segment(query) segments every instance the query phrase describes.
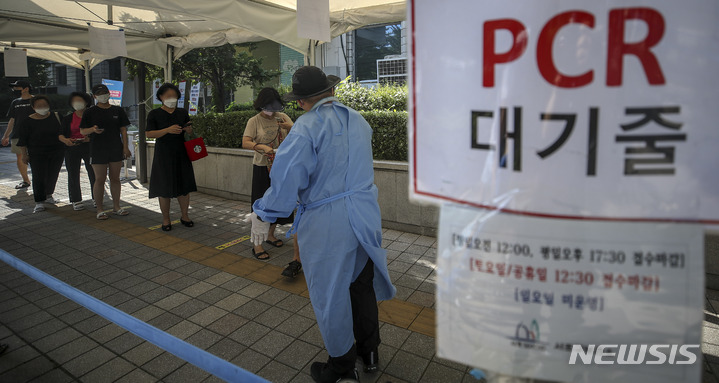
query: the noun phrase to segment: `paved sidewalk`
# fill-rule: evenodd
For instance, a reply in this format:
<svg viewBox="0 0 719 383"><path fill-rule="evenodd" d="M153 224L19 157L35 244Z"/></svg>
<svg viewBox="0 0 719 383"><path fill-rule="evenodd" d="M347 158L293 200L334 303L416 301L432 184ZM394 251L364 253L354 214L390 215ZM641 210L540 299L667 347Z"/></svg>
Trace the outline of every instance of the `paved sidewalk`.
<svg viewBox="0 0 719 383"><path fill-rule="evenodd" d="M18 191L13 188L17 181L14 159L7 148L1 148L0 161L0 247L41 270L113 306L212 353L275 382L310 382L309 369L311 362L327 358L302 276L292 281L279 275L292 256L292 242L279 249L267 248L273 258L268 262L257 261L250 255L249 226L244 220L250 204L194 193L190 215L197 227L187 228L177 223L168 234L157 229L162 220L156 200L148 200L146 188L134 179L123 183L123 206L129 207L130 215L97 222L90 202L86 211L75 212L67 203L66 172L62 171L55 195L62 203L34 215L31 191ZM156 382L208 382L220 380L118 327L0 262L0 343L10 343L10 349L0 357L0 382L36 381L41 382ZM391 274L398 287L398 299L381 303L381 372L362 376L362 382L474 381L465 366L442 360L434 356L434 289L435 239L387 230L383 233L390 260ZM173 219L179 219L178 206L173 201ZM90 195L83 171L83 194ZM112 206L106 196L106 210Z"/></svg>
<svg viewBox="0 0 719 383"><path fill-rule="evenodd" d="M267 262L255 260L250 253L249 226L245 221L250 205L194 192L190 214L197 226L188 229L176 222L169 233L158 230L161 218L156 200L148 200L146 187L135 180L124 181L122 205L129 207L130 215L97 222L90 202L85 211L75 212L67 203L66 173L63 168L55 195L62 203L34 215L31 191L17 191L13 187L18 181L13 157L7 148L0 148L0 248L57 278L117 308L273 382L311 382L309 364L327 358L302 276L290 281L279 274L292 257L292 241L280 249L266 248L273 258ZM11 346L0 358L0 382L211 382L220 380L139 338L56 293L0 261L0 342ZM381 332L383 343L380 347L381 371L373 375L361 374L362 382L476 382L465 366L438 358L435 354L434 333L434 307L436 239L384 229L383 246L387 249L391 276L398 289L397 299L380 304ZM716 382L714 371L719 373L719 292L708 291L704 321L705 382ZM83 194L90 195L83 169ZM173 219L179 219L178 206L173 202ZM279 228L281 239L288 227ZM105 208L112 207L107 196Z"/></svg>

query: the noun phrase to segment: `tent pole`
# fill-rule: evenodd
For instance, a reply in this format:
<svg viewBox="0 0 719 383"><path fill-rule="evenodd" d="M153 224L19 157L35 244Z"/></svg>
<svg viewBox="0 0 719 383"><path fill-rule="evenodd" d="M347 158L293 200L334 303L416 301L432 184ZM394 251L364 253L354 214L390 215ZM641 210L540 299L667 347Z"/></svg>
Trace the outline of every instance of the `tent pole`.
<svg viewBox="0 0 719 383"><path fill-rule="evenodd" d="M165 82L168 83L172 82L172 67L173 51L173 47L169 45L167 47L167 62L165 70Z"/></svg>
<svg viewBox="0 0 719 383"><path fill-rule="evenodd" d="M138 149L136 153L136 169L139 170L138 174L140 183L147 183L147 157L146 134L146 106L144 102L146 98L146 75L145 71L146 67L144 62L139 62L138 67L138 96L140 103L138 106L138 122L139 126L138 139Z"/></svg>
<svg viewBox="0 0 719 383"><path fill-rule="evenodd" d="M107 5L107 24L109 25L113 25L113 12L112 5Z"/></svg>
<svg viewBox="0 0 719 383"><path fill-rule="evenodd" d="M315 40L310 39L309 41L308 58L308 65L313 66L315 66Z"/></svg>
<svg viewBox="0 0 719 383"><path fill-rule="evenodd" d="M90 74L90 60L88 59L89 60L85 60L84 65L85 83L85 87L86 93L90 94L91 92L91 88L90 79L91 81Z"/></svg>

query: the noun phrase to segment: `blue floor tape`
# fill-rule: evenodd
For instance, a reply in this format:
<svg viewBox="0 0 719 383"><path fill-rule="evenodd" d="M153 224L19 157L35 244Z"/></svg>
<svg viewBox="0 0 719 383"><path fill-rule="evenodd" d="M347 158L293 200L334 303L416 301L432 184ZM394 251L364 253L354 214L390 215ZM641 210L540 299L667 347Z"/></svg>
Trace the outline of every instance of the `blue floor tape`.
<svg viewBox="0 0 719 383"><path fill-rule="evenodd" d="M269 383L268 381L210 353L171 335L91 296L53 277L0 249L0 260L62 295L147 341L206 371L228 382Z"/></svg>

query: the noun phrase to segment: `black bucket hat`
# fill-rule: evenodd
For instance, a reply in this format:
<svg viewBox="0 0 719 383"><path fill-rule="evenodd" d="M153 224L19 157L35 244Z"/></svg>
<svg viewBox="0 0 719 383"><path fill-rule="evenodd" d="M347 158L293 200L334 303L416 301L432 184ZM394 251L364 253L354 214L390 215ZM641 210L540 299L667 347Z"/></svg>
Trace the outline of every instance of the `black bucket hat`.
<svg viewBox="0 0 719 383"><path fill-rule="evenodd" d="M289 101L304 99L321 94L335 87L341 80L338 76L326 76L319 67L311 66L302 66L294 74L292 80L292 91L288 93L284 96L284 100Z"/></svg>

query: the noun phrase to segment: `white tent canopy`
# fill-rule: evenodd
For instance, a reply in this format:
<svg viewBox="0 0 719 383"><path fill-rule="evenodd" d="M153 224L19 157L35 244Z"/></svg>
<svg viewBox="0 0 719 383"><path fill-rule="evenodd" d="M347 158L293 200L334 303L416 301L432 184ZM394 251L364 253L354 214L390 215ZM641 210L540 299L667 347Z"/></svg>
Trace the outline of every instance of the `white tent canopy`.
<svg viewBox="0 0 719 383"><path fill-rule="evenodd" d="M106 59L89 51L88 25L109 27L108 22L125 30L128 57L166 68L168 62L167 45L175 47L173 59L195 48L265 40L272 40L306 54L311 44L308 39L297 37L296 0L96 0L74 1L44 0L24 0L19 1L5 1L0 4L0 42L6 45L14 43L19 47L27 48L30 56L45 58L77 67L84 66L83 58L71 51L82 49L84 58ZM404 0L330 0L330 12L331 32L333 37L366 25L402 21L405 17L406 8Z"/></svg>

